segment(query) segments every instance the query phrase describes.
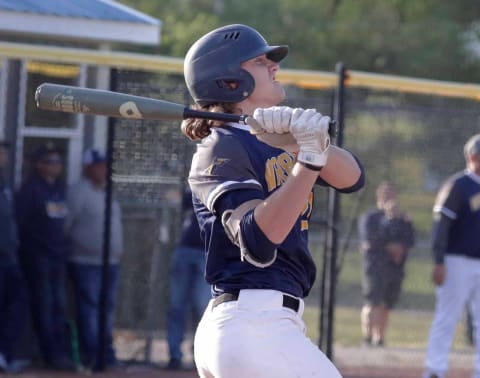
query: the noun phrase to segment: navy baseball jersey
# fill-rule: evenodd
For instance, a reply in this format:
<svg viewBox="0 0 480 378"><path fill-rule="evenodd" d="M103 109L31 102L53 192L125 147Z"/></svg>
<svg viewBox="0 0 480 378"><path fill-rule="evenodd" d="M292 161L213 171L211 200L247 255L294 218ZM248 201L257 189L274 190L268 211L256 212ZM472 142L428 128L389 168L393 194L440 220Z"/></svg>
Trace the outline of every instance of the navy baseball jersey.
<svg viewBox="0 0 480 378"><path fill-rule="evenodd" d="M240 249L229 240L221 221L222 211L233 209L248 200L265 198L278 189L286 180L295 162L295 157L286 151L266 145L251 134L246 126L235 124L212 129L212 133L199 144L193 159L189 179L189 183L193 193L193 202L206 248L206 281L213 285L214 296L223 292L237 292L242 289L274 289L299 297L305 297L309 292L315 279L316 269L308 248L308 234L309 220L313 206L313 190L306 202L304 209L288 236L277 248L277 257L271 266L264 268L256 267L240 260Z"/></svg>
<svg viewBox="0 0 480 378"><path fill-rule="evenodd" d="M434 233L434 251L437 262L442 262L441 254L462 255L480 259L480 176L469 172L461 172L452 176L447 180L438 194L434 208L434 217L437 218L442 215L449 219L450 224L446 236L440 233ZM439 242L437 239L445 238L445 242Z"/></svg>

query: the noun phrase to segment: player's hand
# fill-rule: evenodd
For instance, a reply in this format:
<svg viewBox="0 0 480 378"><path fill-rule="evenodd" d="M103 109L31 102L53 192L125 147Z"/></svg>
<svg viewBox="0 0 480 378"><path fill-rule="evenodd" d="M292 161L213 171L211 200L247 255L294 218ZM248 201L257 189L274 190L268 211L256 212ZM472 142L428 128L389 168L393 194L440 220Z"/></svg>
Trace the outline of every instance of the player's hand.
<svg viewBox="0 0 480 378"><path fill-rule="evenodd" d="M442 264L436 264L434 267L432 274L432 279L434 283L438 286L440 286L444 283L446 275L446 269L444 265Z"/></svg>
<svg viewBox="0 0 480 378"><path fill-rule="evenodd" d="M385 249L386 247L387 252L394 263L398 265L403 261L405 250L402 244L397 242L390 242L386 245Z"/></svg>
<svg viewBox="0 0 480 378"><path fill-rule="evenodd" d="M253 118L261 128L263 132L281 134L290 132L290 123L292 116L293 108L285 106L273 106L275 107L263 108L256 108L253 114Z"/></svg>
<svg viewBox="0 0 480 378"><path fill-rule="evenodd" d="M286 106L274 106L276 107L264 108L257 108L252 116L247 117L246 122L251 128L250 132L255 135L257 139L271 146L285 150L296 154L299 149L297 142L289 131L290 127L291 116L294 109Z"/></svg>
<svg viewBox="0 0 480 378"><path fill-rule="evenodd" d="M299 152L297 158L298 161L320 168L324 166L327 162L330 143L329 128L330 118L321 114L314 109L298 110L293 108L292 117L290 123L290 131L297 142L299 146Z"/></svg>

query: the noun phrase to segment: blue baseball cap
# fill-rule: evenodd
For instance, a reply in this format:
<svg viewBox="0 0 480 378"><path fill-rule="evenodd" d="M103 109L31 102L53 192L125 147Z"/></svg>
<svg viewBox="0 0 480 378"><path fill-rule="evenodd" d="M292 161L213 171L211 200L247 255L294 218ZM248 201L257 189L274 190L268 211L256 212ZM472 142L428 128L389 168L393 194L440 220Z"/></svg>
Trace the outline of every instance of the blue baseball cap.
<svg viewBox="0 0 480 378"><path fill-rule="evenodd" d="M53 154L57 154L61 156L62 158L63 152L52 142L47 142L47 143L40 145L34 152L32 156L32 160L35 162L40 162L48 158L49 155Z"/></svg>
<svg viewBox="0 0 480 378"><path fill-rule="evenodd" d="M89 165L93 164L102 163L106 161L106 157L105 154L100 151L96 149L88 149L84 152L83 157L83 165Z"/></svg>

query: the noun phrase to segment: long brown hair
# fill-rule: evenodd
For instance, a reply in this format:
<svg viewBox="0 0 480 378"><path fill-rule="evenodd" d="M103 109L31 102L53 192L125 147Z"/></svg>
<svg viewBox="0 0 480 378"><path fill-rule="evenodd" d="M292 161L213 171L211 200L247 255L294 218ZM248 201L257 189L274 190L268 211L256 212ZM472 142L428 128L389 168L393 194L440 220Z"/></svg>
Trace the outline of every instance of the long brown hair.
<svg viewBox="0 0 480 378"><path fill-rule="evenodd" d="M202 139L207 136L211 133L211 128L219 126L225 122L221 121L209 120L194 118L190 118L184 120L181 125L182 133L192 140L197 140ZM197 110L213 112L229 113L233 114L237 109L235 103L218 103L203 107L195 104L190 108Z"/></svg>

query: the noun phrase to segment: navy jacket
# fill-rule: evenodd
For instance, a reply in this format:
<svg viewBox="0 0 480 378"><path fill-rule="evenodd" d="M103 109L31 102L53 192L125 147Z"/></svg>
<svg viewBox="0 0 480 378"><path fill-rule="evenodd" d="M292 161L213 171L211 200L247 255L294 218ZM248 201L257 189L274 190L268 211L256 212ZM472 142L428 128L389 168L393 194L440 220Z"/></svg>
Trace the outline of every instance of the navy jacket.
<svg viewBox="0 0 480 378"><path fill-rule="evenodd" d="M16 262L16 251L18 247L18 242L17 227L15 222L12 193L10 188L6 184L0 175L0 264L10 264Z"/></svg>
<svg viewBox="0 0 480 378"><path fill-rule="evenodd" d="M204 250L205 246L203 241L201 238L201 233L196 215L193 208L192 197L192 193L187 190L183 196L182 207L183 222L182 227L182 232L181 236L180 245L182 245L190 247Z"/></svg>
<svg viewBox="0 0 480 378"><path fill-rule="evenodd" d="M67 214L66 197L66 188L64 183L58 181L52 185L43 180L38 174L34 174L23 184L16 196L16 206L20 240L20 251L25 254L36 253L44 255L45 257L62 258L66 257L67 249L67 243L64 230L65 222L65 218Z"/></svg>

